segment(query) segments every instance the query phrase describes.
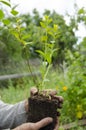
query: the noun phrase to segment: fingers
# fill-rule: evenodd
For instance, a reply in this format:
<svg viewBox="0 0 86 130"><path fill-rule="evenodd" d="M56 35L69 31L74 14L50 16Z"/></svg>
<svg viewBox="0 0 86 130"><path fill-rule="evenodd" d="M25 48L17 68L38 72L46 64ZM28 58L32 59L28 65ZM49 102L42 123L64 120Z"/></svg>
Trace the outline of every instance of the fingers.
<svg viewBox="0 0 86 130"><path fill-rule="evenodd" d="M54 130L58 130L59 126L57 125L54 129Z"/></svg>
<svg viewBox="0 0 86 130"><path fill-rule="evenodd" d="M48 125L49 124L53 122L53 119L49 117L48 117L46 118L45 118L40 121L36 123L35 124L35 129L37 129L37 130Z"/></svg>
<svg viewBox="0 0 86 130"><path fill-rule="evenodd" d="M57 91L55 90L51 90L49 93L49 94L51 97L57 94Z"/></svg>
<svg viewBox="0 0 86 130"><path fill-rule="evenodd" d="M40 92L44 95L48 95L47 94L51 96L51 97L57 94L57 91L55 90L50 89L46 89Z"/></svg>
<svg viewBox="0 0 86 130"><path fill-rule="evenodd" d="M64 100L62 96L58 96L54 95L53 98L56 99L61 103L63 103Z"/></svg>
<svg viewBox="0 0 86 130"><path fill-rule="evenodd" d="M58 91L50 89L46 89L40 92L45 96L47 95L47 94L51 96L52 99L54 99L58 100L59 104L58 103L58 108L62 108L63 101L63 97L61 96L56 96L57 92ZM30 96L34 96L38 94L38 91L36 87L32 87L30 90Z"/></svg>
<svg viewBox="0 0 86 130"><path fill-rule="evenodd" d="M48 89L47 89L40 92L44 95L50 94L49 95L53 98L59 100L59 102L63 103L63 97L61 96L56 96L57 92L56 90ZM32 87L30 90L30 95L33 96L31 95L35 95L39 92L38 91L36 87Z"/></svg>
<svg viewBox="0 0 86 130"><path fill-rule="evenodd" d="M30 90L30 96L36 95L38 92L37 88L36 87L32 87Z"/></svg>
<svg viewBox="0 0 86 130"><path fill-rule="evenodd" d="M58 130L59 126L59 121L57 116L57 120L56 125L54 129L54 130Z"/></svg>
<svg viewBox="0 0 86 130"><path fill-rule="evenodd" d="M51 96L51 98L57 99L59 102L63 103L63 101L64 101L62 96L56 96L57 92L56 90L48 89L44 90L42 92L43 95L47 95L47 94Z"/></svg>
<svg viewBox="0 0 86 130"><path fill-rule="evenodd" d="M63 97L61 96L56 96L57 92L58 91L50 89L46 89L40 92L45 96L50 95L52 99L55 99L59 101L59 106L57 107L62 108L63 101ZM36 87L32 87L30 90L30 96L34 96L38 94L38 91Z"/></svg>

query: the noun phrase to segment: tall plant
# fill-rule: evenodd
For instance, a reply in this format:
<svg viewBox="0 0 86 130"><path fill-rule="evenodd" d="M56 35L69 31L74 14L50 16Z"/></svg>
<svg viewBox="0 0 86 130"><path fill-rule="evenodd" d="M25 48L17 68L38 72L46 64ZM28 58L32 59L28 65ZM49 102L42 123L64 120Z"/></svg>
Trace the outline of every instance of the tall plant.
<svg viewBox="0 0 86 130"><path fill-rule="evenodd" d="M44 89L45 88L44 86L46 85L44 85L46 81L50 81L47 78L47 74L48 74L50 69L52 65L52 59L54 52L58 49L56 48L55 47L55 41L58 37L59 36L58 33L59 35L58 30L58 25L54 24L53 26L50 26L52 22L52 20L49 16L45 16L41 22L40 21L40 26L36 29L39 29L36 31L40 31L39 30L43 33L42 34L40 37L40 43L42 47L42 51L41 49L37 50L36 49L36 54L37 52L40 56L41 60L40 70L41 76L40 80L38 80L36 81L34 77L33 78L33 80L35 84L38 88L40 90ZM28 42L27 38L28 39L31 37L30 34L26 34L24 33L25 27L22 26L21 21L20 19L18 20L17 21L16 27L12 30L13 35L15 35L15 36L21 44L26 53L27 60L28 62L28 66L30 71L32 75L33 76L32 70L30 65L29 62L29 57L28 52L30 52L30 47L32 46L33 42L35 42L33 38L33 41L29 42Z"/></svg>

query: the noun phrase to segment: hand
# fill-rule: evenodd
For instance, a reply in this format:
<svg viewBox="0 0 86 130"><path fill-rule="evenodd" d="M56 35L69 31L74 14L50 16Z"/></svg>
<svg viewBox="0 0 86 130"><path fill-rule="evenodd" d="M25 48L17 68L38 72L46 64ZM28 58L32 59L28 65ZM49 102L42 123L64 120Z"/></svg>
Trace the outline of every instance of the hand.
<svg viewBox="0 0 86 130"><path fill-rule="evenodd" d="M47 89L42 91L42 94L45 95L48 93L51 96L51 98L57 99L59 101L59 105L58 108L62 108L63 98L62 96L56 96L57 93L57 91L51 89ZM32 95L36 95L38 93L38 91L36 87L32 87L30 91L30 95L32 96ZM54 130L58 130L59 126L58 116L61 114L59 112L57 112L57 124L56 124L56 127L54 128ZM25 108L28 113L28 108L29 108L28 100L26 100L26 102L25 102ZM31 124L34 125L35 123L27 123L27 124ZM27 129L22 129L22 130L27 130ZM34 130L34 129L31 129L31 130ZM37 130L35 129L35 130ZM44 119L43 119L44 120ZM29 130L29 129L28 129Z"/></svg>
<svg viewBox="0 0 86 130"><path fill-rule="evenodd" d="M53 119L49 117L45 118L40 121L36 123L25 123L19 126L12 130L38 130L43 127L49 124L53 121Z"/></svg>
<svg viewBox="0 0 86 130"><path fill-rule="evenodd" d="M59 104L58 108L62 108L63 101L63 97L61 96L57 96L56 93L57 95L57 91L55 90L50 89L46 89L40 92L44 95L48 95L46 94L50 95L51 98L54 99L58 100ZM36 87L32 87L30 91L30 95L33 96L31 95L35 95L39 92L38 91ZM58 117L60 113L58 111L57 115Z"/></svg>
<svg viewBox="0 0 86 130"><path fill-rule="evenodd" d="M42 91L43 95L46 95L48 93L51 97L52 98L57 99L59 102L59 106L57 107L62 108L63 98L62 96L56 96L57 92L56 90L48 89ZM36 87L32 87L30 90L30 95L33 96L31 95L35 95L39 92L38 91ZM28 100L26 100L25 103L25 108L26 112L28 112L29 104L28 105ZM57 115L58 116L61 114L58 112Z"/></svg>
<svg viewBox="0 0 86 130"><path fill-rule="evenodd" d="M57 96L56 93L57 95L57 91L55 90L50 89L46 89L41 92L44 96L45 95L49 94L51 97L52 98L58 100L59 104L58 108L62 108L63 101L63 97L61 96ZM33 87L32 87L30 91L30 95L32 96L37 94L38 92L37 88ZM60 114L57 110L57 123L54 129L54 130L58 130L59 126L59 123L58 116L60 116Z"/></svg>

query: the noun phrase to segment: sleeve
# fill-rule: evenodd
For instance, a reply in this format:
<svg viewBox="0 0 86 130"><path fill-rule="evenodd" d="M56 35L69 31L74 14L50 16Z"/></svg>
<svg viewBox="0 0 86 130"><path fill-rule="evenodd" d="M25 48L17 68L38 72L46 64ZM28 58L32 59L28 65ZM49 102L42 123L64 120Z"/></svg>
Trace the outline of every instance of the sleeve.
<svg viewBox="0 0 86 130"><path fill-rule="evenodd" d="M24 106L25 102L25 101L20 102L14 105L7 104L1 101L0 102L0 130L2 129L6 129L11 128L12 129L22 124L23 123L25 123L27 119L27 114L25 110L25 104Z"/></svg>

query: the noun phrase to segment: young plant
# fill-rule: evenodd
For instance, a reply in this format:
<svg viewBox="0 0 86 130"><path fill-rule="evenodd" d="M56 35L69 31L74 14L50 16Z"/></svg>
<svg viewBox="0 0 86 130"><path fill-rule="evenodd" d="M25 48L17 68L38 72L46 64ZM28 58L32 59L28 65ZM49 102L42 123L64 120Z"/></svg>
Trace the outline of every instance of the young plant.
<svg viewBox="0 0 86 130"><path fill-rule="evenodd" d="M42 36L40 38L42 39L40 39L42 46L42 50L37 50L36 53L37 51L40 55L42 62L41 60L40 72L42 77L39 84L39 90L41 90L45 89L45 82L49 81L49 79L47 79L47 76L51 67L52 67L52 60L54 52L58 49L55 48L55 40L57 39L58 35L58 26L54 24L53 26L52 24L52 20L53 19L49 18L49 16L45 16L42 21L43 22L40 22L41 27L40 27L42 31Z"/></svg>
<svg viewBox="0 0 86 130"><path fill-rule="evenodd" d="M30 34L25 34L24 32L25 28L23 27L22 26L20 18L18 21L17 19L17 22L16 29L12 31L13 35L15 35L15 36L21 44L22 45L24 50L25 50L27 59L28 65L29 70L33 78L34 83L36 87L37 87L39 92L44 89L45 89L45 83L49 81L49 78L48 80L47 76L52 66L52 60L54 52L57 51L57 48L55 48L55 42L59 35L58 30L58 26L54 24L53 26L52 21L52 20L49 16L45 16L41 22L40 21L40 26L38 30L41 30L42 33L40 37L40 43L42 47L42 49L35 50L40 56L41 61L40 68L41 77L38 81L38 78L34 77L33 74L32 70L30 65L28 55L29 57L28 53L31 45L35 42L33 38L33 41L31 42L27 42L27 40L30 36Z"/></svg>

